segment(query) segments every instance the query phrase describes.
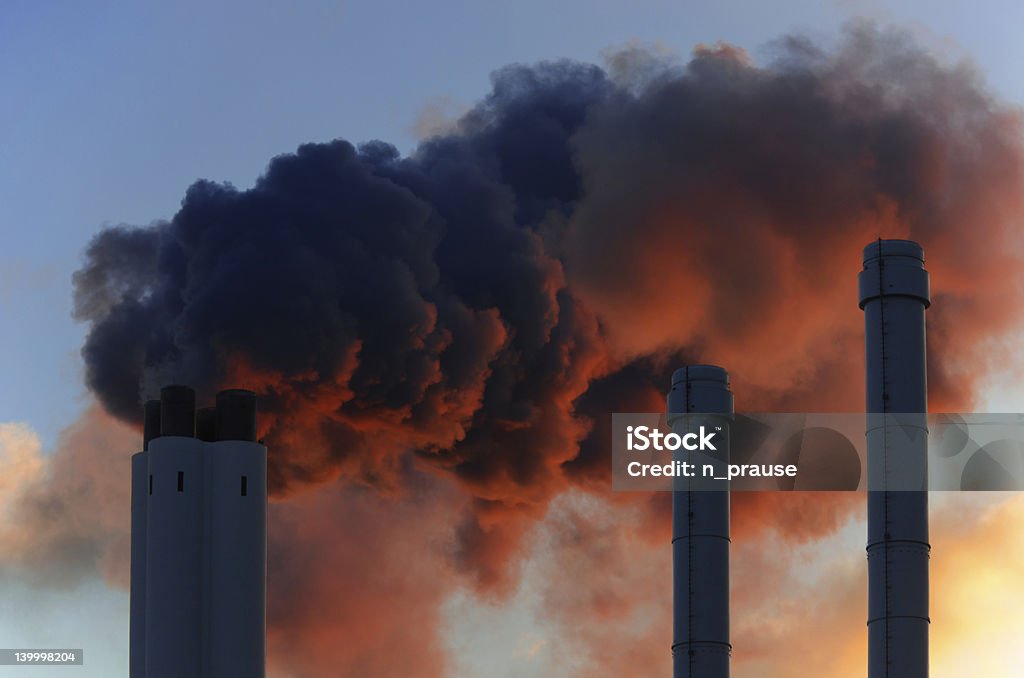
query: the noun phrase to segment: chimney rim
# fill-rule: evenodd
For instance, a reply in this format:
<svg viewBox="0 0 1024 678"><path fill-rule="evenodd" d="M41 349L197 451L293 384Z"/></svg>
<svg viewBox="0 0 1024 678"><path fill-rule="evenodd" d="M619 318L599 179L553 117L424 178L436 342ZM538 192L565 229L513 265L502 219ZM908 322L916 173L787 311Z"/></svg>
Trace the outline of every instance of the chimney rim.
<svg viewBox="0 0 1024 678"><path fill-rule="evenodd" d="M679 368L672 374L672 385L673 387L686 382L709 382L718 383L728 387L729 385L729 378L728 371L724 368L716 365L708 364L694 364L685 367Z"/></svg>
<svg viewBox="0 0 1024 678"><path fill-rule="evenodd" d="M923 247L917 241L906 239L878 239L866 245L863 250L863 265L881 259L887 259L891 257L905 257L917 260L923 264L925 260Z"/></svg>

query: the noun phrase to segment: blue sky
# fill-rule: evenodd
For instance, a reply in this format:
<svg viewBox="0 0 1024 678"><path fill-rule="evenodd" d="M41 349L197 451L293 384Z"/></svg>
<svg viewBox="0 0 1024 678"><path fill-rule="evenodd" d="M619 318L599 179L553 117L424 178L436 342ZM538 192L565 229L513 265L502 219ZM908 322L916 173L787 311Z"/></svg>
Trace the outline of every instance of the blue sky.
<svg viewBox="0 0 1024 678"><path fill-rule="evenodd" d="M828 40L850 16L866 16L911 27L922 42L952 59L971 57L1001 98L1024 103L1024 43L1017 32L1024 23L1024 5L1014 2L813 2L809 0L688 2L655 0L488 3L484 2L307 2L303 3L205 2L144 3L7 0L0 9L0 265L0 422L25 422L40 435L45 450L87 404L78 353L84 329L71 320L71 276L90 237L104 224L140 224L172 216L187 185L201 177L250 186L272 156L291 151L302 142L342 137L359 142L379 137L408 152L414 146L416 121L430 108L457 110L487 93L489 72L505 64L565 57L600 62L602 51L632 42L653 43L686 56L695 44L729 41L747 49L757 59L768 42L789 31L804 31ZM109 675L127 638L94 626L98 659L80 675ZM78 604L104 616L125 614L126 596L96 586L79 595ZM21 594L7 601L20 616L29 608ZM0 646L11 632L0 613Z"/></svg>
<svg viewBox="0 0 1024 678"><path fill-rule="evenodd" d="M172 215L187 185L200 176L247 187L274 155L291 151L301 142L342 137L355 141L382 138L407 151L415 145L414 126L426 108L457 110L484 95L490 71L505 64L563 57L599 62L602 51L631 42L655 43L685 55L697 42L729 41L749 49L756 59L766 44L788 30L806 31L827 39L853 14L906 24L925 42L953 58L972 56L1002 97L1024 102L1024 46L1013 33L1024 21L1024 6L1010 2L976 2L967 13L953 3L810 2L667 2L660 0L490 3L310 2L300 4L235 2L197 3L34 2L15 0L0 8L0 219L5 237L0 257L0 369L8 386L0 394L0 421L28 421L40 434L46 447L84 405L77 353L83 330L70 319L70 277L90 236L106 223L142 224Z"/></svg>

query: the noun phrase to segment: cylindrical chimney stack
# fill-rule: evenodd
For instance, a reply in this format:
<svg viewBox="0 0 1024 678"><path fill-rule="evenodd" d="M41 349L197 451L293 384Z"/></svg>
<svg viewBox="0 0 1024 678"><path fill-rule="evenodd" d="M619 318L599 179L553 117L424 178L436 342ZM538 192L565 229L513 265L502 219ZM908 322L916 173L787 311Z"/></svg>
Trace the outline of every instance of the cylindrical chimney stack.
<svg viewBox="0 0 1024 678"><path fill-rule="evenodd" d="M256 443L255 393L234 388L217 395L217 406L196 410L194 390L181 385L161 388L161 399L146 404L144 442L145 450L132 456L132 505L129 675L133 678L179 678L183 676L250 676L258 678L265 676L267 452L262 443Z"/></svg>
<svg viewBox="0 0 1024 678"><path fill-rule="evenodd" d="M212 407L204 407L197 410L196 415L196 437L200 440L206 442L214 442L216 439L216 408Z"/></svg>
<svg viewBox="0 0 1024 678"><path fill-rule="evenodd" d="M929 550L927 472L927 406L925 310L930 304L929 279L921 246L908 240L879 240L865 247L859 282L860 306L865 312L867 444L869 486L867 555L869 564L869 609L868 614L869 678L927 678L929 671Z"/></svg>
<svg viewBox="0 0 1024 678"><path fill-rule="evenodd" d="M210 543L215 545L208 554L208 592L204 604L210 631L206 639L207 673L212 676L233 675L262 677L265 672L266 606L265 602L267 534L266 527L267 493L266 448L256 441L256 396L251 390L231 389L217 394L216 423L216 441L209 446L208 463L209 498L207 523Z"/></svg>
<svg viewBox="0 0 1024 678"><path fill-rule="evenodd" d="M143 451L148 450L149 442L160 435L160 426L161 400L150 400L145 403L144 410L144 426Z"/></svg>
<svg viewBox="0 0 1024 678"><path fill-rule="evenodd" d="M146 671L146 622L147 524L147 511L150 476L148 470L148 450L151 440L159 436L160 424L160 400L149 400L144 407L144 430L142 451L133 455L131 465L131 486L130 591L129 658L129 677L134 678L144 678Z"/></svg>
<svg viewBox="0 0 1024 678"><path fill-rule="evenodd" d="M216 441L234 440L256 442L256 396L253 391L241 389L229 389L218 392L216 402Z"/></svg>
<svg viewBox="0 0 1024 678"><path fill-rule="evenodd" d="M173 385L162 388L160 394L160 436L195 437L195 391L187 386Z"/></svg>
<svg viewBox="0 0 1024 678"><path fill-rule="evenodd" d="M728 482L709 479L676 477L673 495L673 591L674 613L672 654L674 678L727 678L730 672L729 573L730 520ZM718 366L696 365L676 370L672 379L672 388L668 396L668 422L673 431L681 435L697 422L707 425L718 421L722 430L712 464L723 469L729 458L727 419L732 415L734 406L727 371ZM684 415L706 414L710 416L693 418Z"/></svg>

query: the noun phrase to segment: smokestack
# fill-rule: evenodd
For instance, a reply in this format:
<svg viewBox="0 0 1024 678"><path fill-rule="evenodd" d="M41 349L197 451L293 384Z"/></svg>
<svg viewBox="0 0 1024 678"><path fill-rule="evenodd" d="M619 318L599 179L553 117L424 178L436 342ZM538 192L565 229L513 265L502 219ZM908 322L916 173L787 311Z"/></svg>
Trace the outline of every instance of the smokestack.
<svg viewBox="0 0 1024 678"><path fill-rule="evenodd" d="M914 241L881 239L865 247L859 282L859 305L865 312L867 437L869 489L867 554L869 565L869 678L924 678L928 676L929 612L929 556L927 472L927 408L925 310L930 304L929 276L924 267L923 249ZM891 417L879 417L875 414L905 414L897 426Z"/></svg>
<svg viewBox="0 0 1024 678"><path fill-rule="evenodd" d="M729 636L729 568L730 522L728 483L698 478L676 478L673 495L673 552L674 616L672 652L675 678L725 678L729 676L731 647ZM713 458L702 459L700 463L713 463L717 469L728 463L729 452L727 419L733 414L733 400L727 372L718 366L695 365L675 370L667 403L668 421L673 431L681 435L701 424L713 427L716 421L722 428L721 442ZM694 461L696 453L687 453L679 449L683 461ZM682 416L700 413L709 414L705 417Z"/></svg>
<svg viewBox="0 0 1024 678"><path fill-rule="evenodd" d="M189 387L178 385L162 387L160 395L160 436L170 436L195 437L195 391Z"/></svg>
<svg viewBox="0 0 1024 678"><path fill-rule="evenodd" d="M161 400L150 400L145 403L144 410L144 426L143 451L147 450L150 441L160 435L161 421Z"/></svg>
<svg viewBox="0 0 1024 678"><path fill-rule="evenodd" d="M266 598L266 448L256 442L256 395L251 391L232 389L219 392L216 399L216 442L209 445L207 475L209 487L206 524L208 539L214 546L206 563L208 597L204 601L205 618L208 624L206 667L209 676L263 676L265 672Z"/></svg>
<svg viewBox="0 0 1024 678"><path fill-rule="evenodd" d="M187 386L166 386L160 392L160 436L152 440L144 453L147 463L145 550L145 671L142 677L201 676L202 562L203 477L204 473L203 442L195 438L195 392Z"/></svg>
<svg viewBox="0 0 1024 678"><path fill-rule="evenodd" d="M147 451L151 441L159 436L161 404L160 400L148 400L144 407L144 427L142 451L132 456L131 480L130 602L130 622L129 673L131 677L145 676L146 658L145 654L146 638L146 554L147 500L149 488L148 461Z"/></svg>
<svg viewBox="0 0 1024 678"><path fill-rule="evenodd" d="M132 509L130 650L129 665L131 678L239 675L261 677L265 674L266 487L266 448L255 442L255 393L233 389L219 394L216 408L195 409L195 391L182 385L162 388L160 400L147 402L143 450L132 457Z"/></svg>
<svg viewBox="0 0 1024 678"><path fill-rule="evenodd" d="M241 389L228 389L218 393L216 411L217 421L216 426L217 440L256 441L256 397L254 392Z"/></svg>
<svg viewBox="0 0 1024 678"><path fill-rule="evenodd" d="M205 442L214 442L216 439L216 408L212 407L204 407L197 410L196 415L196 437Z"/></svg>

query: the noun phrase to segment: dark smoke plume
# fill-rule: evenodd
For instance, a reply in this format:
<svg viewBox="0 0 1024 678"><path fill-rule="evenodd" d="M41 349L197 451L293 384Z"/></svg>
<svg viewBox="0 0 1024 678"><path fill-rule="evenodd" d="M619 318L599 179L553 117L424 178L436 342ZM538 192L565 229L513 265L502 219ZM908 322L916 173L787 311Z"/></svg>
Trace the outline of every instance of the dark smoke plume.
<svg viewBox="0 0 1024 678"><path fill-rule="evenodd" d="M393 493L400 492L410 464L454 477L469 494L472 506L458 528L458 560L485 585L500 583L523 532L556 494L573 485L604 492L608 486L607 415L613 411L661 409L670 371L684 361L716 362L731 369L739 409L853 410L862 407L861 322L854 285L862 245L877 237L913 237L925 246L934 283L930 375L934 408L968 406L977 386L961 370L1017 322L1005 311L1021 302L1014 220L1023 213L1020 115L993 100L969 68L942 64L901 33L856 24L833 51L793 38L779 42L768 65L756 65L733 47L698 48L690 62L676 66L635 50L613 59L613 70L569 62L507 67L494 74L492 91L447 134L427 140L408 158L384 142L308 144L275 159L251 189L204 181L192 184L170 222L104 230L91 243L75 280L76 316L90 325L84 349L88 384L111 414L138 422L142 400L168 381L194 384L207 395L222 384L258 390L274 495L284 496L306 485L338 477Z"/></svg>

